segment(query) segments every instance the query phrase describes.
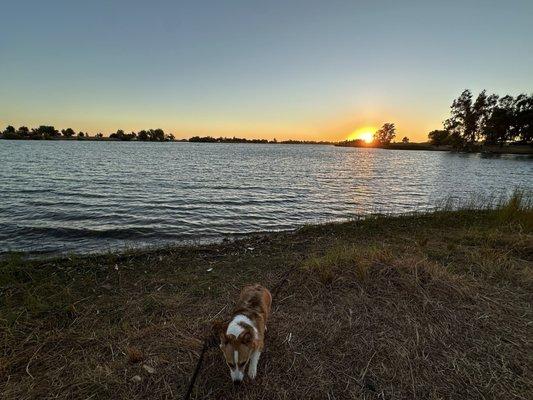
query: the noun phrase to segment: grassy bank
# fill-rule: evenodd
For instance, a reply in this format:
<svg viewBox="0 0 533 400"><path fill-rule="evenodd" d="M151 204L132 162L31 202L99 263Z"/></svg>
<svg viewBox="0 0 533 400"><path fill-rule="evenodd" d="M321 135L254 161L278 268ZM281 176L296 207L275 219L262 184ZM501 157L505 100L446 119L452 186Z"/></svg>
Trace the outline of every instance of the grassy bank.
<svg viewBox="0 0 533 400"><path fill-rule="evenodd" d="M55 398L62 399L173 399L182 397L201 347L201 339L209 323L228 314L241 286L252 281L273 287L288 270L292 271L276 297L257 380L234 389L218 349L209 351L192 398L281 399L406 399L480 398L525 399L533 397L532 364L533 210L516 200L500 210L490 211L444 211L432 214L396 217L378 217L356 222L307 227L294 232L251 237L240 241L215 245L81 257L26 261L14 256L0 262L0 328L1 332L0 389L4 399Z"/></svg>

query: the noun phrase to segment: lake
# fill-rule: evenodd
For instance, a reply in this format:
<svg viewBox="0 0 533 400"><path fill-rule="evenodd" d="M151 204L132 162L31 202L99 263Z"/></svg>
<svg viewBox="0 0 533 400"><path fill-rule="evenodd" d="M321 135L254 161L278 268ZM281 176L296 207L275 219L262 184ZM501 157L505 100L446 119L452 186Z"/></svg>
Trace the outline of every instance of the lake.
<svg viewBox="0 0 533 400"><path fill-rule="evenodd" d="M292 229L304 224L344 220L373 213L402 213L433 208L449 198L462 202L507 195L516 188L532 189L533 185L533 161L527 156L503 155L499 157L457 153L350 148L313 145L212 144L202 143L87 142L81 141L0 141L0 252L21 251L36 253L92 252L141 246L159 246L167 244L213 241L259 231L272 231Z"/></svg>

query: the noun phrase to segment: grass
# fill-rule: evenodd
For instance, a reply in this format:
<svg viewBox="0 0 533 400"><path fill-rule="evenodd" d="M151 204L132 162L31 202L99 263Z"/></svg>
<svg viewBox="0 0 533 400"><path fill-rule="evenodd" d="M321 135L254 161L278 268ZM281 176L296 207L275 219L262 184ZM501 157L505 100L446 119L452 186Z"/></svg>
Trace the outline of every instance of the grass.
<svg viewBox="0 0 533 400"><path fill-rule="evenodd" d="M192 398L281 399L423 399L474 398L527 399L533 396L532 346L533 240L533 209L531 203L517 193L512 200L494 210L441 210L433 213L394 217L381 216L345 223L308 226L295 232L260 235L222 244L28 261L16 255L0 261L0 391L3 399L175 399L183 396L202 344L201 339L213 321L228 315L242 285L256 281L273 288L290 269L289 279L277 294L257 380L234 389L218 349L208 352Z"/></svg>

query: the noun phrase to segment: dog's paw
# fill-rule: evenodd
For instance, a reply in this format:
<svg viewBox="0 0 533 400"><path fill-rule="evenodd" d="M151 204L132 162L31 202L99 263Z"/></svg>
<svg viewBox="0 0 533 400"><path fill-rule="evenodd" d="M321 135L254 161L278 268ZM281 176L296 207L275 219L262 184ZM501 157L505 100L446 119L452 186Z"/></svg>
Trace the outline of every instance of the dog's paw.
<svg viewBox="0 0 533 400"><path fill-rule="evenodd" d="M248 369L248 375L252 380L255 379L255 378L257 374L257 367L253 367L251 365Z"/></svg>

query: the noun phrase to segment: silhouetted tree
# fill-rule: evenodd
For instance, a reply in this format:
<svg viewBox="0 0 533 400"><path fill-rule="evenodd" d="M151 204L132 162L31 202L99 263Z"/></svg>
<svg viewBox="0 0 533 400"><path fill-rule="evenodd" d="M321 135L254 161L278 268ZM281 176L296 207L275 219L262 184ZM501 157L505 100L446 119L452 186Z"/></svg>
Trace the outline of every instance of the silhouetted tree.
<svg viewBox="0 0 533 400"><path fill-rule="evenodd" d="M475 144L477 140L482 137L484 129L484 125L490 116L499 96L493 95L487 96L485 89L480 93L474 102L472 102L472 94L469 90L465 90L458 98L454 100L451 106L451 117L444 122L444 127L452 134L456 133L461 137L466 145L471 146Z"/></svg>
<svg viewBox="0 0 533 400"><path fill-rule="evenodd" d="M164 137L165 135L163 130L161 129L151 129L148 131L148 135L151 141L164 141Z"/></svg>
<svg viewBox="0 0 533 400"><path fill-rule="evenodd" d="M449 136L447 140L447 144L449 144L453 149L457 150L461 150L465 148L465 141L460 135L458 132L452 132Z"/></svg>
<svg viewBox="0 0 533 400"><path fill-rule="evenodd" d="M10 125L6 127L2 133L3 133L3 137L7 139L16 139L20 138L15 129L13 126Z"/></svg>
<svg viewBox="0 0 533 400"><path fill-rule="evenodd" d="M390 144L390 142L394 139L395 135L395 127L393 123L385 123L374 135L374 140L378 142L381 145L385 145Z"/></svg>
<svg viewBox="0 0 533 400"><path fill-rule="evenodd" d="M507 141L512 139L514 135L513 132L515 115L514 110L514 99L510 96L504 96L499 101L497 105L493 108L491 113L485 122L482 129L482 133L485 138L485 144L498 144L502 145Z"/></svg>
<svg viewBox="0 0 533 400"><path fill-rule="evenodd" d="M520 140L525 143L533 143L533 95L520 94L515 100L514 105L514 134L519 137Z"/></svg>
<svg viewBox="0 0 533 400"><path fill-rule="evenodd" d="M110 134L110 136L109 137L113 139L123 140L124 138L124 131L122 129L118 129L115 133Z"/></svg>
<svg viewBox="0 0 533 400"><path fill-rule="evenodd" d="M145 141L149 140L149 136L147 131L146 130L142 130L138 132L137 136L138 140Z"/></svg>
<svg viewBox="0 0 533 400"><path fill-rule="evenodd" d="M32 136L36 138L41 138L46 139L55 137L59 135L60 135L59 131L57 130L52 126L46 126L42 125L37 128L32 129Z"/></svg>
<svg viewBox="0 0 533 400"><path fill-rule="evenodd" d="M409 138L407 137L403 137L402 142L402 143L406 144L409 143Z"/></svg>
<svg viewBox="0 0 533 400"><path fill-rule="evenodd" d="M18 128L17 134L22 138L29 138L30 136L30 132L27 126L22 126Z"/></svg>
<svg viewBox="0 0 533 400"><path fill-rule="evenodd" d="M487 95L484 89L478 96L475 101L473 107L474 113L476 120L476 127L475 136L474 140L479 140L483 138L484 128L486 124L492 113L492 112L498 101L498 96L493 94L491 95Z"/></svg>
<svg viewBox="0 0 533 400"><path fill-rule="evenodd" d="M428 137L431 144L435 146L440 146L446 144L448 144L450 133L446 130L434 130L430 132L429 131Z"/></svg>
<svg viewBox="0 0 533 400"><path fill-rule="evenodd" d="M61 130L61 133L66 137L71 137L75 135L75 131L71 128L69 128Z"/></svg>

